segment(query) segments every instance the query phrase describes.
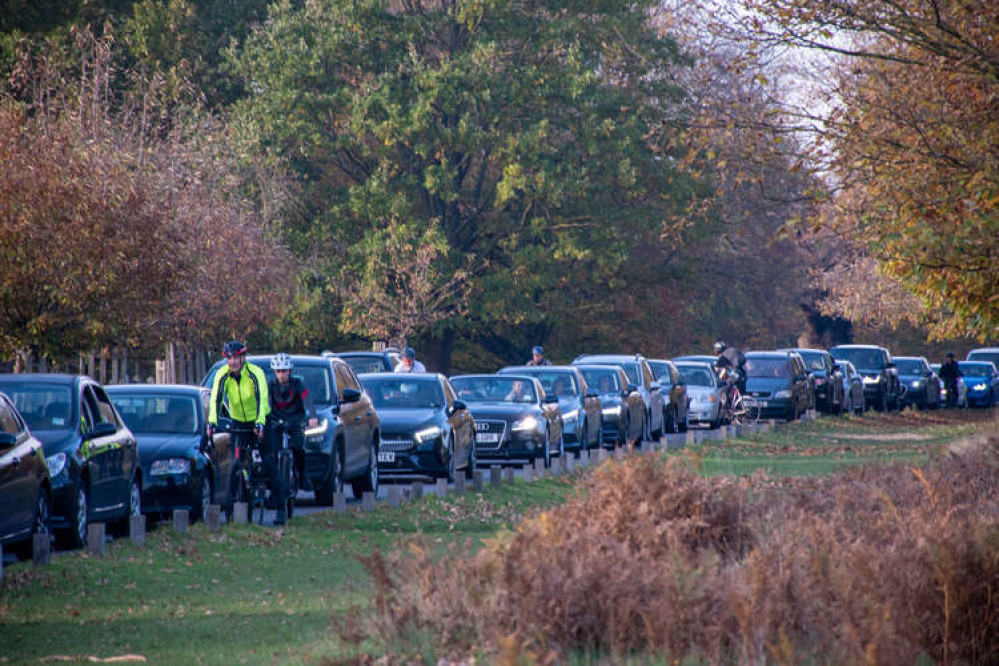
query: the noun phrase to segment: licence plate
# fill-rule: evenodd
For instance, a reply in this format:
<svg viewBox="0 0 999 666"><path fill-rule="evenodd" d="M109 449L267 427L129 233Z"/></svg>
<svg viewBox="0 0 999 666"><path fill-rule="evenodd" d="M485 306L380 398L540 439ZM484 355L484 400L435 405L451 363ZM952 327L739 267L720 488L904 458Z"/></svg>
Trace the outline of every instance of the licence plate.
<svg viewBox="0 0 999 666"><path fill-rule="evenodd" d="M748 406L753 406L761 408L766 408L768 405L768 401L764 400L752 398L747 398L743 402Z"/></svg>
<svg viewBox="0 0 999 666"><path fill-rule="evenodd" d="M378 452L378 462L383 463L395 463L395 452Z"/></svg>
<svg viewBox="0 0 999 666"><path fill-rule="evenodd" d="M480 433L476 435L476 441L484 443L496 443L500 441L500 434L496 433Z"/></svg>

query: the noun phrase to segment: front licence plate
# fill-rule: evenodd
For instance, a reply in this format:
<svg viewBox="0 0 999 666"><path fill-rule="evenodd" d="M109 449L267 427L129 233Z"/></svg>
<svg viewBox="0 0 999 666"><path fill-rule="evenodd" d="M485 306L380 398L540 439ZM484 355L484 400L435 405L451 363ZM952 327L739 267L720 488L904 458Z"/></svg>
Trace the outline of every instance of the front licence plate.
<svg viewBox="0 0 999 666"><path fill-rule="evenodd" d="M748 406L752 406L762 408L766 408L768 405L768 401L764 400L752 398L745 398L744 403Z"/></svg>
<svg viewBox="0 0 999 666"><path fill-rule="evenodd" d="M480 433L476 435L476 441L483 443L496 443L500 441L500 434L496 433Z"/></svg>
<svg viewBox="0 0 999 666"><path fill-rule="evenodd" d="M395 452L378 452L378 462L383 463L395 463Z"/></svg>

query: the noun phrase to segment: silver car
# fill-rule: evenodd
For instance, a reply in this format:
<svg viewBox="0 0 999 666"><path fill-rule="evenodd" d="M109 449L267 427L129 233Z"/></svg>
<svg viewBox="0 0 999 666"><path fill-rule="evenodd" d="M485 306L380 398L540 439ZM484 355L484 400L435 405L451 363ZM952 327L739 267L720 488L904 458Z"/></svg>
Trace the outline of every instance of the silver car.
<svg viewBox="0 0 999 666"><path fill-rule="evenodd" d="M691 424L697 423L706 424L712 429L718 428L720 424L720 414L724 385L718 378L711 364L700 362L688 362L683 361L675 363L682 376L687 388L687 392L690 399L689 418Z"/></svg>
<svg viewBox="0 0 999 666"><path fill-rule="evenodd" d="M865 411L864 388L862 377L850 361L844 360L836 361L839 366L842 374L843 388L843 413L862 413Z"/></svg>

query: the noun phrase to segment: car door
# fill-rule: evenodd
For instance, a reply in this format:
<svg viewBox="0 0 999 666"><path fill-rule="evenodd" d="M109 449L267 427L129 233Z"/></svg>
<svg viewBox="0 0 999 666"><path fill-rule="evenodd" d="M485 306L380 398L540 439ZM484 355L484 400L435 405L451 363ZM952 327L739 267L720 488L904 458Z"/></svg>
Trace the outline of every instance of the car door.
<svg viewBox="0 0 999 666"><path fill-rule="evenodd" d="M444 396L444 406L445 412L454 434L455 442L455 454L458 462L467 462L472 454L472 448L474 444L474 421L467 409L455 409L454 406L459 400L448 380L442 380L441 385Z"/></svg>
<svg viewBox="0 0 999 666"><path fill-rule="evenodd" d="M224 504L229 492L228 486L235 460L231 444L230 434L226 432L216 432L210 441L205 437L206 454L212 463L213 483L213 503ZM209 410L211 393L209 389L202 388L200 392L200 411L199 420L203 433L207 426L207 415ZM218 417L229 418L227 405L223 404Z"/></svg>
<svg viewBox="0 0 999 666"><path fill-rule="evenodd" d="M650 419L649 432L661 431L663 427L664 398L660 384L656 380L649 364L644 360L639 363L641 369L642 381L649 395L649 405Z"/></svg>
<svg viewBox="0 0 999 666"><path fill-rule="evenodd" d="M790 385L792 400L796 403L798 412L804 412L807 408L810 402L808 394L807 374L807 369L802 360L799 356L792 354L788 356L789 364L789 374L791 385Z"/></svg>
<svg viewBox="0 0 999 666"><path fill-rule="evenodd" d="M0 459L0 505L4 506L0 514L0 541L8 539L30 528L33 518L34 504L38 490L39 467L42 463L40 445L30 434L7 397L0 395Z"/></svg>
<svg viewBox="0 0 999 666"><path fill-rule="evenodd" d="M365 403L364 399L352 402L344 402L344 391L350 389L361 390L346 365L338 363L333 366L339 407L339 417L343 434L344 448L344 469L346 478L355 476L366 468L368 461L368 453L367 446L370 436L365 419Z"/></svg>
<svg viewBox="0 0 999 666"><path fill-rule="evenodd" d="M104 516L127 505L129 485L134 468L127 450L129 434L118 419L110 401L99 386L85 383L82 390L81 408L86 407L90 424L84 435L83 451L91 481L91 504L96 517ZM134 440L131 444L131 453L134 454Z"/></svg>
<svg viewBox="0 0 999 666"><path fill-rule="evenodd" d="M644 422L645 412L645 404L642 395L637 391L629 391L627 387L631 383L629 378L622 368L619 371L619 380L622 387L623 403L628 412L629 418L629 430L626 434L628 438L633 438L641 435Z"/></svg>
<svg viewBox="0 0 999 666"><path fill-rule="evenodd" d="M583 446L588 446L590 442L595 443L599 441L600 433L602 426L602 411L599 394L594 391L590 391L587 383L581 372L577 371L573 373L573 380L582 399L582 408L587 417L587 431L584 435L585 439ZM590 395L586 395L589 391Z"/></svg>

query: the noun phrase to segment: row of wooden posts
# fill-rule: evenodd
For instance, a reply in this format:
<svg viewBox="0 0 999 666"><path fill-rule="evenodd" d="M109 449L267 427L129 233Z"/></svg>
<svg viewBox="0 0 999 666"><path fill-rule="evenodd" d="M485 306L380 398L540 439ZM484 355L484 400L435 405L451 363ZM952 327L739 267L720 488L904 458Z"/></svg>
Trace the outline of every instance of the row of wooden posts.
<svg viewBox="0 0 999 666"><path fill-rule="evenodd" d="M612 454L603 448L593 452L582 450L578 457L567 455L552 459L550 469L545 468L543 459L535 460L534 465L523 467L523 481L529 483L547 476L559 476L607 459L612 455L617 459L623 459L635 451L630 447L620 447ZM709 441L720 441L733 437L769 432L778 426L777 422L769 421L756 424L723 427L716 430L703 430L665 435L660 441L651 443L646 450L653 452ZM424 483L415 483L410 486L388 485L387 506L397 507L405 502L424 498ZM104 556L106 552L106 530L104 522L88 525L87 552L93 556ZM36 567L49 565L51 556L51 536L40 534L33 537L33 562ZM515 482L515 468L492 465L488 471L488 482L491 489ZM131 516L129 523L129 538L134 545L142 547L146 542L146 516ZM204 518L207 531L218 531L222 526L220 505L209 505ZM172 518L172 529L179 534L187 534L190 524L189 510L174 510ZM243 501L234 505L232 523L248 523L249 505ZM359 511L366 512L376 510L377 504L375 492L363 492ZM476 469L471 480L471 491L481 492L485 489L487 478L485 472ZM448 496L450 489L447 479L438 479L432 493L441 498ZM469 484L464 475L460 474L455 477L454 494L464 494L469 491ZM346 497L343 493L334 495L333 511L338 514L347 511ZM812 411L802 416L803 421L815 420L816 415ZM0 548L0 578L2 574L2 548Z"/></svg>

